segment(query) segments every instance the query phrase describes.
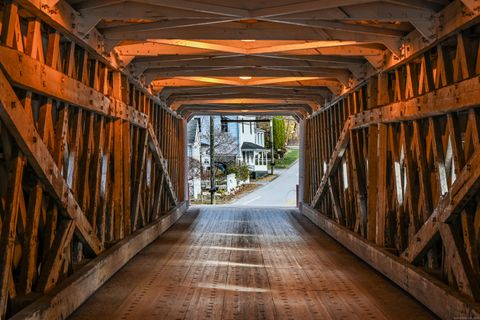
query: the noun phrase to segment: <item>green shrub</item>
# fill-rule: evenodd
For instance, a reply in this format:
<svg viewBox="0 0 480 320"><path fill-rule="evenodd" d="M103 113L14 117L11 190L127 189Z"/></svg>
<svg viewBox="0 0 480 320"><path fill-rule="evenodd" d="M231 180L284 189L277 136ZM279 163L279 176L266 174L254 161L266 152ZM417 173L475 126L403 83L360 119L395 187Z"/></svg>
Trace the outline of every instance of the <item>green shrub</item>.
<svg viewBox="0 0 480 320"><path fill-rule="evenodd" d="M236 176L236 179L244 181L247 180L250 174L248 167L246 164L240 163L242 164L238 164L230 166L229 166L228 170L228 174L232 174L233 172Z"/></svg>

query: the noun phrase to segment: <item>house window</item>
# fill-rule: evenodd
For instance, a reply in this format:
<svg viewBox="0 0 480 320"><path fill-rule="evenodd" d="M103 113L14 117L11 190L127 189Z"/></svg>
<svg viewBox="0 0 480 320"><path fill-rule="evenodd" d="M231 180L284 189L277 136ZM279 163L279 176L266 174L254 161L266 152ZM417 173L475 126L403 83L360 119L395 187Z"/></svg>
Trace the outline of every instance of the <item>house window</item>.
<svg viewBox="0 0 480 320"><path fill-rule="evenodd" d="M244 123L242 121L242 133L244 133Z"/></svg>
<svg viewBox="0 0 480 320"><path fill-rule="evenodd" d="M251 122L249 123L250 129L250 134L252 134L253 133L252 126L253 128L253 124Z"/></svg>
<svg viewBox="0 0 480 320"><path fill-rule="evenodd" d="M226 122L221 122L221 132L228 132L228 123Z"/></svg>

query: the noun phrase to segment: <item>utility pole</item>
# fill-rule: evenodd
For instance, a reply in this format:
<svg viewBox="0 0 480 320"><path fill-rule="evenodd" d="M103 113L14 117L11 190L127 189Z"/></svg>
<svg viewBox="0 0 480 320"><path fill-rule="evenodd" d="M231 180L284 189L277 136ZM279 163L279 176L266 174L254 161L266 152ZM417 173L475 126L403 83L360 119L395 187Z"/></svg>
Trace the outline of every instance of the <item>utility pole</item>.
<svg viewBox="0 0 480 320"><path fill-rule="evenodd" d="M271 173L273 176L274 172L274 167L275 163L274 158L274 140L273 123L273 115L270 121L270 133L271 151L271 164L270 162L271 168Z"/></svg>
<svg viewBox="0 0 480 320"><path fill-rule="evenodd" d="M210 115L210 177L210 191L211 197L210 204L215 204L215 194L216 190L215 183L215 177L214 156L214 117Z"/></svg>

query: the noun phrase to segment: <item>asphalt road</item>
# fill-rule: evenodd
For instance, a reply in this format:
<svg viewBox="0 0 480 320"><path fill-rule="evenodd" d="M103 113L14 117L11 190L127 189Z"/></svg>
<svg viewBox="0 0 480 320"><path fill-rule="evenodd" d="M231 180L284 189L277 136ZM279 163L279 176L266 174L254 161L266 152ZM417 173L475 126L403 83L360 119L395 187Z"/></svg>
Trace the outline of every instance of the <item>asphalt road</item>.
<svg viewBox="0 0 480 320"><path fill-rule="evenodd" d="M249 206L256 207L267 206L292 207L296 206L296 186L299 180L299 166L298 161L288 169L283 171L275 180L230 204L234 206Z"/></svg>

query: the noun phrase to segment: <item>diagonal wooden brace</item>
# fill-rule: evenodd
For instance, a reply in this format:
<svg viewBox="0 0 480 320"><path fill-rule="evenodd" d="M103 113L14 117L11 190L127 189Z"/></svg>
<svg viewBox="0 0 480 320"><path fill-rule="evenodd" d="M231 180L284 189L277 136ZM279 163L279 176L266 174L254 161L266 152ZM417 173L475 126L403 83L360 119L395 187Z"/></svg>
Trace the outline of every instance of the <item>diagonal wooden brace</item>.
<svg viewBox="0 0 480 320"><path fill-rule="evenodd" d="M76 228L75 232L96 255L103 251L103 247L101 243L80 207L73 194L69 189L68 185L54 161L52 156L49 152L47 147L43 142L34 125L27 114L5 75L2 68L0 71L0 91L2 94L0 97L0 117L31 165L50 194L56 198L63 209L62 212L67 218L74 220Z"/></svg>
<svg viewBox="0 0 480 320"><path fill-rule="evenodd" d="M329 162L327 170L324 175L312 201L311 206L315 208L322 195L325 191L328 185L328 181L330 176L333 172L339 165L348 145L350 137L350 124L351 122L349 118L345 123L339 139L336 145Z"/></svg>
<svg viewBox="0 0 480 320"><path fill-rule="evenodd" d="M450 190L439 202L434 211L424 223L411 242L406 250L402 253L402 257L411 263L415 263L423 255L438 236L439 232L439 225L442 223L449 223L452 217L460 212L465 205L475 194L480 188L480 149L477 149L463 169L455 181L451 186Z"/></svg>
<svg viewBox="0 0 480 320"><path fill-rule="evenodd" d="M153 154L156 161L162 169L164 176L164 181L167 187L167 192L171 198L175 207L179 203L171 180L168 173L167 169L165 165L165 161L154 131L150 123L148 126L148 144Z"/></svg>

